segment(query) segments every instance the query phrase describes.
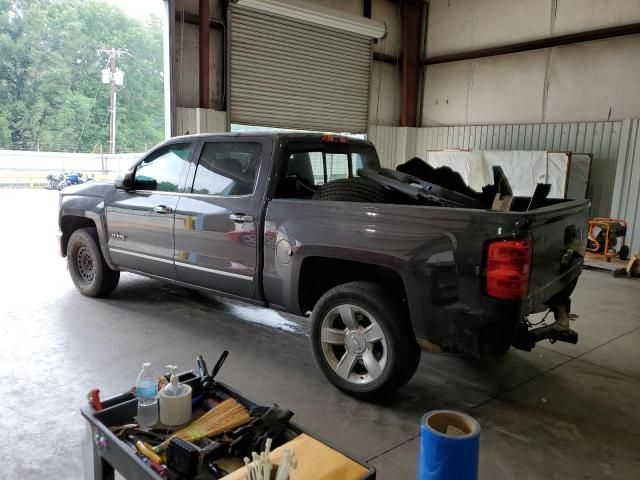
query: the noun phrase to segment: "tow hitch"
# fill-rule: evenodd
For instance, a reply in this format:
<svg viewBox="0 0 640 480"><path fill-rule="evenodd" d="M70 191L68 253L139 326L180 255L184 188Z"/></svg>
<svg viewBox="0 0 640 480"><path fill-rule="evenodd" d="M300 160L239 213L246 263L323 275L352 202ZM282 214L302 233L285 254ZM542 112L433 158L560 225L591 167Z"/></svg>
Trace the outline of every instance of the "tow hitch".
<svg viewBox="0 0 640 480"><path fill-rule="evenodd" d="M525 319L520 325L513 343L514 348L527 351L531 351L537 342L547 339L552 343L559 341L573 344L577 344L578 340L578 333L570 328L570 321L576 319L577 315L569 313L569 308L570 302L560 304L556 304L550 309L553 311L555 320L553 324L545 325L529 330L530 323Z"/></svg>

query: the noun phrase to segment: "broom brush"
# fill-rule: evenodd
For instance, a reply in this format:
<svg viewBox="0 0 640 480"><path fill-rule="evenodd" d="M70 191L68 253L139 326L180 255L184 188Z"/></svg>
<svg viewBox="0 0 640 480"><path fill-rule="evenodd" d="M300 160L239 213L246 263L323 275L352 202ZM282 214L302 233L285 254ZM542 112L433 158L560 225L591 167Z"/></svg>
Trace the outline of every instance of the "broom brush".
<svg viewBox="0 0 640 480"><path fill-rule="evenodd" d="M206 437L214 437L240 426L250 421L250 415L246 408L235 399L230 398L222 402L186 427L180 430L162 443L153 448L156 453L162 452L167 448L169 443L172 438L177 437L190 442L196 442Z"/></svg>

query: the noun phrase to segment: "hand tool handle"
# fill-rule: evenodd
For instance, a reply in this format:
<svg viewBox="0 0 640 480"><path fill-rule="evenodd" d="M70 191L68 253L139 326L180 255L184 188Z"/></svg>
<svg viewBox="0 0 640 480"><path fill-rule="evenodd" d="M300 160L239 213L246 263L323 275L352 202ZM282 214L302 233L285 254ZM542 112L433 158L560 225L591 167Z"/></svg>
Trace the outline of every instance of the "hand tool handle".
<svg viewBox="0 0 640 480"><path fill-rule="evenodd" d="M211 374L212 380L216 376L226 359L229 353L229 352L225 350L222 353L214 367Z"/></svg>
<svg viewBox="0 0 640 480"><path fill-rule="evenodd" d="M206 363L202 355L197 355L196 359L196 363L198 372L197 372L200 377L208 376L208 372Z"/></svg>

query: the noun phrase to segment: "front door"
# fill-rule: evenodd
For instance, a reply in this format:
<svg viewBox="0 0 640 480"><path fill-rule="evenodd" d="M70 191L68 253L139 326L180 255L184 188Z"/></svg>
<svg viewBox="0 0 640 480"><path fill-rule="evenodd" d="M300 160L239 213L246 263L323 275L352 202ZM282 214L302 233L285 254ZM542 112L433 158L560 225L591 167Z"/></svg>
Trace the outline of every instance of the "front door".
<svg viewBox="0 0 640 480"><path fill-rule="evenodd" d="M188 183L177 207L175 221L175 262L178 279L185 282L248 298L254 297L258 263L259 227L260 214L264 198L272 147L270 139L247 137L239 137L231 142L223 138L207 141L203 143L194 174L189 176Z"/></svg>
<svg viewBox="0 0 640 480"><path fill-rule="evenodd" d="M173 232L175 212L189 164L189 157L192 147L192 143L177 143L163 146L152 152L136 166L134 181L134 188L128 191L118 190L106 206L109 251L113 261L121 267L172 279L177 278L173 259L174 251L174 237Z"/></svg>

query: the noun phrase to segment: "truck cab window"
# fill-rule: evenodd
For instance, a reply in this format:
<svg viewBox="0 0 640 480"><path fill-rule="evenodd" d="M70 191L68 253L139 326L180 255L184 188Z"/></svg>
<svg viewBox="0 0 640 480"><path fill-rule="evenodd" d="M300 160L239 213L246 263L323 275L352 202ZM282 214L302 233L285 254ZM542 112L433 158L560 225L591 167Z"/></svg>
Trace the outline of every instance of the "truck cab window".
<svg viewBox="0 0 640 480"><path fill-rule="evenodd" d="M369 168L372 166L368 165L367 158L363 155L361 153L355 152L352 155L353 170L353 174L357 176L357 171L360 169Z"/></svg>
<svg viewBox="0 0 640 480"><path fill-rule="evenodd" d="M344 153L325 153L327 173L327 181L330 181L349 177L349 159L348 154Z"/></svg>
<svg viewBox="0 0 640 480"><path fill-rule="evenodd" d="M174 144L163 147L152 153L137 166L135 176L135 188L139 190L161 191L176 192L179 190L180 180L186 166L192 144L188 143L182 143L180 144Z"/></svg>
<svg viewBox="0 0 640 480"><path fill-rule="evenodd" d="M335 180L357 176L357 170L364 168L375 168L379 166L378 160L374 148L351 145L336 145L328 144L315 145L295 144L290 146L285 161L286 171L278 186L276 196L282 198L311 198L319 186Z"/></svg>
<svg viewBox="0 0 640 480"><path fill-rule="evenodd" d="M250 142L213 142L204 144L195 175L192 193L228 196L248 195L253 192L261 153L261 144Z"/></svg>

